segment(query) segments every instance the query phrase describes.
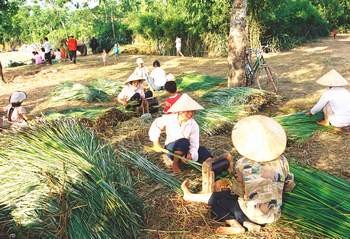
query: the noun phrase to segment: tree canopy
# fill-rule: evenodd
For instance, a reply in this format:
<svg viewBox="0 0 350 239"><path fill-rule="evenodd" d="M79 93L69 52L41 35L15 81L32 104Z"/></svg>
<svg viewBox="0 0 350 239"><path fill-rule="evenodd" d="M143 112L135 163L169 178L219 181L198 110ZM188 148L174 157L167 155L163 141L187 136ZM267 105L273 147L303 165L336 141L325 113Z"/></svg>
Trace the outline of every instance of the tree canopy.
<svg viewBox="0 0 350 239"><path fill-rule="evenodd" d="M84 0L39 0L35 1L13 0L0 0L0 43L18 44L40 42L46 35L56 46L63 39L72 34L82 41L87 42L92 36L96 36L104 47L110 47L116 42L127 44L132 42L136 39L143 39L150 42L160 54L169 54L174 52L174 41L176 36L181 36L185 53L192 55L201 55L206 53L224 56L227 52L227 43L231 6L231 1L225 0L101 0L96 4L90 4L94 1ZM346 0L248 0L249 36L251 44L269 43L277 49L289 48L307 40L326 35L333 27L342 30L350 29L350 2Z"/></svg>

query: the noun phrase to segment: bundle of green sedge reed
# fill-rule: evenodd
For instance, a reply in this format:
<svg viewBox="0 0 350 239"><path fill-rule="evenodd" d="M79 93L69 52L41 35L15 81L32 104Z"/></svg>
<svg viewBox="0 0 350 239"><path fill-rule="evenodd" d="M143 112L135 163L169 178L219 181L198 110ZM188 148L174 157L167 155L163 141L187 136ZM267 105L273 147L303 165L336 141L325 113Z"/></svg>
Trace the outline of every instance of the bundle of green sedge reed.
<svg viewBox="0 0 350 239"><path fill-rule="evenodd" d="M104 114L104 113L110 109L111 108L101 107L85 107L87 108L79 107L74 107L76 108L71 108L67 109L57 112L53 112L53 111L45 113L47 121L48 120L53 120L66 117L67 118L85 118L93 120Z"/></svg>
<svg viewBox="0 0 350 239"><path fill-rule="evenodd" d="M98 90L102 91L106 93L110 96L116 96L122 89L124 85L123 82L119 81L112 80L106 79L97 79L92 81L88 84Z"/></svg>
<svg viewBox="0 0 350 239"><path fill-rule="evenodd" d="M78 83L66 82L61 84L55 88L52 94L51 100L55 102L61 101L65 101L79 100L89 102L106 102L110 100L110 98L107 93L101 90L94 88L93 86L85 85Z"/></svg>
<svg viewBox="0 0 350 239"><path fill-rule="evenodd" d="M327 130L328 128L317 124L317 121L323 119L323 113L318 113L312 116L306 115L303 111L298 113L293 114L278 116L274 117L283 127L286 131L289 139L297 141L302 142L312 137L314 133L318 131Z"/></svg>
<svg viewBox="0 0 350 239"><path fill-rule="evenodd" d="M221 77L205 75L196 74L192 73L194 74L187 74L177 77L178 90L187 91L185 92L203 90L205 91L210 90L226 81L225 79Z"/></svg>
<svg viewBox="0 0 350 239"><path fill-rule="evenodd" d="M12 133L1 135L0 168L0 227L10 233L16 234L16 238L39 238L46 239L57 238L61 239L94 238L106 239L115 238L136 238L142 221L143 204L136 195L132 187L132 179L128 170L121 162L117 160L114 151L110 146L105 144L91 132L78 124L75 120L56 121L46 122L22 132Z"/></svg>

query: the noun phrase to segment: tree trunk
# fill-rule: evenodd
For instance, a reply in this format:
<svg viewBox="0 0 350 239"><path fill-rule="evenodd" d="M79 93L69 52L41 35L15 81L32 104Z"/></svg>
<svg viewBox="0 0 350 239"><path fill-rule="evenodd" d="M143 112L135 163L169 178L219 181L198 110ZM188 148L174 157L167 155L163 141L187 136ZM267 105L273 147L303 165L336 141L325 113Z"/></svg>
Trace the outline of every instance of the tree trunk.
<svg viewBox="0 0 350 239"><path fill-rule="evenodd" d="M245 64L244 63L245 54L245 50L247 42L246 27L247 4L247 0L234 0L233 3L230 24L230 29L228 41L228 62L229 66L228 79L228 87L235 87L244 85Z"/></svg>
<svg viewBox="0 0 350 239"><path fill-rule="evenodd" d="M1 79L5 84L6 82L3 75L3 71L2 66L0 61L0 75Z"/></svg>

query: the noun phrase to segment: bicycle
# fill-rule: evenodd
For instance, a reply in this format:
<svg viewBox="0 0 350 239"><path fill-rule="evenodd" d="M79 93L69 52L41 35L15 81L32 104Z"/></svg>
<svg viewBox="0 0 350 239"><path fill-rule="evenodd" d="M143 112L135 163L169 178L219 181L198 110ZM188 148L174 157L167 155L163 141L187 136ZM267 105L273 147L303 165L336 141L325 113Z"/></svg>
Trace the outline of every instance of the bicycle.
<svg viewBox="0 0 350 239"><path fill-rule="evenodd" d="M258 49L247 49L245 57L245 82L246 86L252 86L256 82L260 90L272 91L276 93L278 92L278 83L277 79L273 77L272 71L265 60L263 56L264 50L269 46L263 46ZM254 63L252 61L252 54L256 55ZM265 71L266 75L261 74L262 71Z"/></svg>

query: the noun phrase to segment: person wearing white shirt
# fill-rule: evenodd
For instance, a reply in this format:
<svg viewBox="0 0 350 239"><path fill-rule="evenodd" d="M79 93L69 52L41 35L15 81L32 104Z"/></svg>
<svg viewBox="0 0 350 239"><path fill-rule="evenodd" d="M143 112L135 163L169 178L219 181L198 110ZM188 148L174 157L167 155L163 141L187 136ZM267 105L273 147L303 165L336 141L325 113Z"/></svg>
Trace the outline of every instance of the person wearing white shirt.
<svg viewBox="0 0 350 239"><path fill-rule="evenodd" d="M128 110L134 110L134 111L139 107L141 107L143 113L148 112L148 103L145 99L153 96L152 92L150 91L144 92L143 84L144 78L144 77L136 74L132 74L125 83L126 84L122 90L118 95L117 99L119 103L123 104Z"/></svg>
<svg viewBox="0 0 350 239"><path fill-rule="evenodd" d="M139 57L139 58L136 59L136 62L137 66L134 71L133 74L141 76L144 78L152 90L154 90L152 83L150 81L149 71L147 67L144 64L144 63L143 59Z"/></svg>
<svg viewBox="0 0 350 239"><path fill-rule="evenodd" d="M58 61L62 60L61 59L61 54L60 49L57 49L55 52L55 59Z"/></svg>
<svg viewBox="0 0 350 239"><path fill-rule="evenodd" d="M339 128L345 127L350 125L350 92L344 87L349 84L347 80L342 77L336 70L331 70L323 76L316 82L319 84L328 87L327 91L324 92L315 106L310 110L309 114L315 114L318 112L323 111L324 115L324 119L318 122L320 124L325 126L330 125Z"/></svg>
<svg viewBox="0 0 350 239"><path fill-rule="evenodd" d="M156 151L160 152L163 150L159 143L159 139L162 131L165 130L166 135L165 144L165 148L170 152L176 155L178 155L184 158L202 163L206 160L212 157L211 153L204 147L199 146L199 127L197 123L193 118L195 111L203 109L204 108L186 94L183 94L169 110L168 112L172 114L162 116L156 119L152 124L149 131L149 137L153 144ZM172 161L172 167L174 172L176 173L180 171L181 161L179 158L168 155L168 156Z"/></svg>
<svg viewBox="0 0 350 239"><path fill-rule="evenodd" d="M154 68L151 73L150 76L150 81L152 82L154 89L155 90L159 90L163 89L164 86L167 80L166 72L160 67L160 62L157 60L153 62L153 66Z"/></svg>
<svg viewBox="0 0 350 239"><path fill-rule="evenodd" d="M45 60L47 60L50 65L52 64L51 53L51 48L52 48L50 43L49 42L47 36L46 38L45 36L43 45L45 56Z"/></svg>
<svg viewBox="0 0 350 239"><path fill-rule="evenodd" d="M181 44L182 46L181 42L181 38L180 37L176 37L175 43L176 51L176 55L179 56L179 55L183 57L184 57L183 53L181 51Z"/></svg>

